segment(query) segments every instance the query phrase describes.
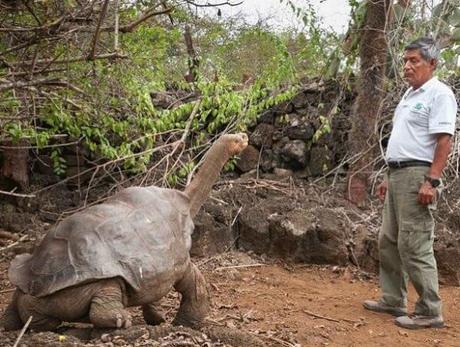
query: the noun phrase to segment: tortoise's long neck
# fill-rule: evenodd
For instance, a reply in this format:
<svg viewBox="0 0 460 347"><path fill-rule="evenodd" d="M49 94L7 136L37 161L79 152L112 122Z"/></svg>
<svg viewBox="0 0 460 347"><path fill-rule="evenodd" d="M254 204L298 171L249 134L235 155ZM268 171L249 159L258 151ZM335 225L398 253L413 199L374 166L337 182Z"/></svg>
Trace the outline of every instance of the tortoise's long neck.
<svg viewBox="0 0 460 347"><path fill-rule="evenodd" d="M207 198L211 190L213 185L217 180L223 167L228 160L230 155L226 145L223 141L217 140L207 153L203 163L198 172L191 182L186 188L184 192L188 195L191 201L191 205L190 209L192 218L195 217L201 207Z"/></svg>

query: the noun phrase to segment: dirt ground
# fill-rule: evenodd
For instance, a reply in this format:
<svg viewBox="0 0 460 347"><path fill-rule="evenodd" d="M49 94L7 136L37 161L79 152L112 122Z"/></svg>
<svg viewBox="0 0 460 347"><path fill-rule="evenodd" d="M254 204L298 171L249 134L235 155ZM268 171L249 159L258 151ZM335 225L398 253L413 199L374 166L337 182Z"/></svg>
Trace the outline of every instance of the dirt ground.
<svg viewBox="0 0 460 347"><path fill-rule="evenodd" d="M448 326L443 329L415 331L404 330L394 325L392 316L373 313L363 309L361 305L362 301L369 298L378 298L379 294L377 280L351 267L300 265L275 262L256 256L237 252L232 252L210 258L195 259L208 281L212 295L213 309L209 321L214 325L232 328L250 333L261 338L267 346L391 346L460 346L460 287L441 286L441 293L444 304L444 316ZM117 340L104 343L100 340L90 343L84 343L72 338L64 338L56 334L48 334L40 344L34 338L34 333L27 333L20 342L25 346L58 346L63 345L112 346L116 345L131 346L153 346L153 342L144 340L144 344L134 341ZM8 261L3 261L0 265L0 310L4 309L11 296L10 285L6 277ZM172 318L178 303L177 295L172 294L162 302L162 310L168 320ZM0 346L12 346L20 332L1 332ZM165 343L160 346L219 346L204 343L192 344ZM141 325L142 321L138 310L133 310L135 326ZM416 295L411 287L409 308L413 308Z"/></svg>

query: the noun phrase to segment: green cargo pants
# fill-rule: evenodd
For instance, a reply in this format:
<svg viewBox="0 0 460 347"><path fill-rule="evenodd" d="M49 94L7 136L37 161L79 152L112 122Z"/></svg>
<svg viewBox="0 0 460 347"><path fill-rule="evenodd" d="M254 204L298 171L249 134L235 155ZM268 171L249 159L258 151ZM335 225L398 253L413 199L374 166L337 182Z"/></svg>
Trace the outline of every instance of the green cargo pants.
<svg viewBox="0 0 460 347"><path fill-rule="evenodd" d="M438 294L438 278L436 261L434 257L433 247L434 233L434 221L430 207L422 205L417 202L418 191L424 180L424 174L428 172L428 167L406 167L408 168L390 169L388 173L388 189L386 194L383 212L383 222L379 237L380 283L382 294L381 301L391 306L406 307L407 303L407 280L410 279L419 296L415 309L415 314L421 315L434 316L441 314L441 300Z"/></svg>

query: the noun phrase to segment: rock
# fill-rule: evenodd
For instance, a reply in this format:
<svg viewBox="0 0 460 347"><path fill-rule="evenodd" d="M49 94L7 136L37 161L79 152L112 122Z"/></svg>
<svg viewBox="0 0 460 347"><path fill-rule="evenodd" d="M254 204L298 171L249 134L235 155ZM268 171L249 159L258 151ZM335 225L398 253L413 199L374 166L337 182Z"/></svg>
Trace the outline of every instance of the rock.
<svg viewBox="0 0 460 347"><path fill-rule="evenodd" d="M294 111L294 107L292 103L288 101L284 101L276 106L275 111L276 116L278 116L291 113Z"/></svg>
<svg viewBox="0 0 460 347"><path fill-rule="evenodd" d="M31 224L34 219L34 215L30 213L25 212L11 204L7 203L0 203L0 225L5 229L11 232L16 233L23 232L29 229Z"/></svg>
<svg viewBox="0 0 460 347"><path fill-rule="evenodd" d="M280 156L272 150L270 149L263 149L261 154L260 167L264 172L269 172L274 168L279 165L280 165Z"/></svg>
<svg viewBox="0 0 460 347"><path fill-rule="evenodd" d="M240 175L240 178L243 179L253 179L257 178L258 172L258 170L257 169L253 169Z"/></svg>
<svg viewBox="0 0 460 347"><path fill-rule="evenodd" d="M278 178L282 178L291 177L293 176L293 174L292 170L285 169L279 168L274 168L273 172Z"/></svg>
<svg viewBox="0 0 460 347"><path fill-rule="evenodd" d="M275 216L270 219L270 227L272 239L272 243L271 252L284 258L311 263L323 263L345 265L348 261L348 253L345 240L347 239L346 230L350 230L350 226L346 225L341 220L340 216L333 209L324 208L307 210L301 209L296 209L283 216Z"/></svg>
<svg viewBox="0 0 460 347"><path fill-rule="evenodd" d="M231 210L227 206L223 206L213 203L207 202L204 207L197 216L195 222L195 228L192 237L192 247L189 253L193 256L210 256L227 251L233 248L235 241L235 236L232 230L232 215L230 214Z"/></svg>
<svg viewBox="0 0 460 347"><path fill-rule="evenodd" d="M300 109L306 107L309 103L308 99L305 93L303 92L301 92L294 96L294 97L291 102L295 110Z"/></svg>
<svg viewBox="0 0 460 347"><path fill-rule="evenodd" d="M283 146L281 153L284 158L287 162L292 163L294 169L297 169L305 167L307 155L307 147L304 141L300 140L294 140L290 141Z"/></svg>
<svg viewBox="0 0 460 347"><path fill-rule="evenodd" d="M355 246L354 250L354 254L359 265L361 269L369 272L378 273L379 263L378 244L377 235L370 233L367 229L362 226L358 226L355 231L354 240Z"/></svg>
<svg viewBox="0 0 460 347"><path fill-rule="evenodd" d="M256 128L250 136L249 140L251 144L259 148L263 147L264 148L271 148L273 142L273 138L272 138L275 130L274 126L269 124L261 123Z"/></svg>
<svg viewBox="0 0 460 347"><path fill-rule="evenodd" d="M333 155L331 151L326 147L320 147L316 146L311 148L310 153L310 158L309 165L310 171L313 176L320 176L333 168Z"/></svg>
<svg viewBox="0 0 460 347"><path fill-rule="evenodd" d="M438 268L439 276L443 284L460 286L460 236L458 232L453 232L444 225L440 223L436 227L434 247L435 258L436 258Z"/></svg>
<svg viewBox="0 0 460 347"><path fill-rule="evenodd" d="M292 126L287 128L286 131L286 135L292 140L300 140L307 141L312 139L315 133L315 129L308 123L302 123L297 126Z"/></svg>
<svg viewBox="0 0 460 347"><path fill-rule="evenodd" d="M346 242L352 227L335 210L327 208L318 208L305 206L299 207L291 200L283 198L269 200L262 200L258 205L242 211L239 221L239 246L246 250L252 250L259 254L264 253L286 259L311 263L323 263L343 265L347 263L349 257Z"/></svg>
<svg viewBox="0 0 460 347"><path fill-rule="evenodd" d="M46 175L54 175L54 172L52 163L51 159L49 155L39 155L38 158L37 163L36 161L38 168L38 172L39 172Z"/></svg>
<svg viewBox="0 0 460 347"><path fill-rule="evenodd" d="M272 110L268 110L264 112L258 117L258 121L261 123L270 124L274 124L275 120L275 112Z"/></svg>
<svg viewBox="0 0 460 347"><path fill-rule="evenodd" d="M239 158L236 163L236 167L241 171L243 172L247 172L251 170L256 168L259 162L259 155L260 157L259 151L254 146L250 145L248 145L246 149L239 155Z"/></svg>
<svg viewBox="0 0 460 347"><path fill-rule="evenodd" d="M284 198L280 198L275 200L261 200L258 204L251 206L245 206L242 210L239 217L238 222L239 235L238 242L238 247L247 250L251 250L258 254L269 253L271 242L268 217L274 214L281 213L288 210L292 207L289 202L286 203Z"/></svg>

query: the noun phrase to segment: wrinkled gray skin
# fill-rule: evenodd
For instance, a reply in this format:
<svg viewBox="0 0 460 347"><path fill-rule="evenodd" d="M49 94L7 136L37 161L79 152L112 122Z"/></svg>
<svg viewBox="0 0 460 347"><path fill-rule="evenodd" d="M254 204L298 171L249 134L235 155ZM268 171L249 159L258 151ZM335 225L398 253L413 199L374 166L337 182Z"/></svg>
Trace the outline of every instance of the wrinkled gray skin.
<svg viewBox="0 0 460 347"><path fill-rule="evenodd" d="M240 153L247 145L248 140L245 134L223 135L210 149L197 175L184 192L156 187L133 187L125 189L101 204L90 207L67 218L50 230L33 254L18 255L12 262L9 271L9 279L17 288L12 300L0 320L0 326L8 330L20 329L32 315L30 327L37 331L54 330L63 322L90 321L95 327L108 328L130 327L131 323L130 313L124 308L131 306L142 306L145 322L155 325L165 321L155 310L155 303L168 293L173 287L182 294L181 305L173 323L191 326L199 326L209 311L209 298L206 283L201 273L191 261L189 255L194 217L205 200L224 165L231 156Z"/></svg>

